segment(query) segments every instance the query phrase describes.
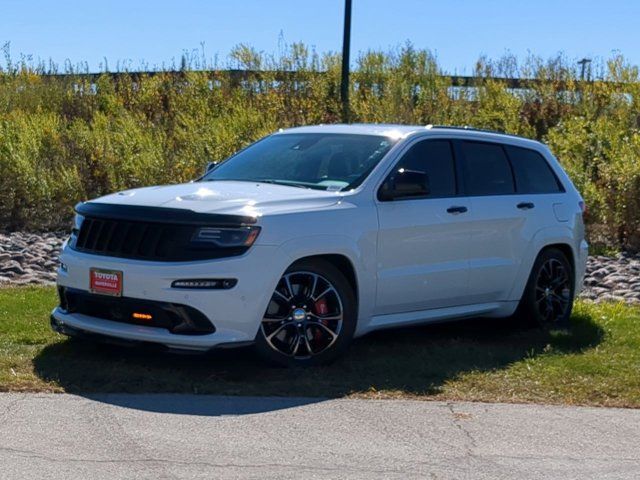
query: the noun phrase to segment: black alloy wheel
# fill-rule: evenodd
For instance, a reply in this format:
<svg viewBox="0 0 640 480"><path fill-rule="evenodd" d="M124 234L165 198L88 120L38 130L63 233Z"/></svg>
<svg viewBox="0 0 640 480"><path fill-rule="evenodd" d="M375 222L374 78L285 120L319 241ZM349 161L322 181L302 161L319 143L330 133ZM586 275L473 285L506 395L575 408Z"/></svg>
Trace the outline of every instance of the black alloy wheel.
<svg viewBox="0 0 640 480"><path fill-rule="evenodd" d="M572 266L566 256L560 249L550 248L541 252L535 262L519 307L518 314L533 323L545 328L565 328L569 326L569 319L572 309L575 289L574 274Z"/></svg>
<svg viewBox="0 0 640 480"><path fill-rule="evenodd" d="M316 365L330 362L346 349L354 333L356 321L356 310L353 290L344 276L336 267L326 261L316 260L312 262L299 262L288 269L281 278L272 296L261 323L256 342L258 351L269 360L284 365Z"/></svg>

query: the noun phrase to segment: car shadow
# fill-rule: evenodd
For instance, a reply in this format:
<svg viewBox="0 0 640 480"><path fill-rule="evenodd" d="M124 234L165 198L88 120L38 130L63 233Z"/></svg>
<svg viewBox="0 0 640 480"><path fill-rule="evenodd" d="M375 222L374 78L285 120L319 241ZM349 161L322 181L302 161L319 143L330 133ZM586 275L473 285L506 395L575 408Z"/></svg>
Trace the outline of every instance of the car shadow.
<svg viewBox="0 0 640 480"><path fill-rule="evenodd" d="M33 360L35 372L41 379L60 386L66 391L100 401L142 410L200 415L247 414L293 407L330 398L384 391L424 397L438 394L445 383L469 372L501 370L521 360L552 352L556 354L572 354L593 348L601 342L604 331L588 315L573 315L570 333L547 332L540 329L522 329L511 319L472 319L455 322L375 332L356 340L346 356L329 366L287 369L265 365L250 347L215 351L205 355L178 355L64 339L45 347ZM152 393L211 394L226 396L281 397L285 398L207 401L168 395L156 396L154 401L143 395L113 395L113 393L144 394Z"/></svg>
<svg viewBox="0 0 640 480"><path fill-rule="evenodd" d="M232 396L217 396L174 393L156 393L152 394L144 393L137 394L117 393L82 394L82 396L90 400L125 408L149 412L199 416L232 416L256 414L286 409L323 402L325 398L280 397Z"/></svg>

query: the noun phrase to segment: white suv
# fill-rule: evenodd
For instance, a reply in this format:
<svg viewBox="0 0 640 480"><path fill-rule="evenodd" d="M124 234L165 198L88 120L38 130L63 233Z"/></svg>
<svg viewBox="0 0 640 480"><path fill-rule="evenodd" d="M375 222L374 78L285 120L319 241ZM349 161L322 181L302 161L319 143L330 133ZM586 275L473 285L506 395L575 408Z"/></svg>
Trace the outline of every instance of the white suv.
<svg viewBox="0 0 640 480"><path fill-rule="evenodd" d="M583 223L584 202L546 145L523 138L464 128L382 125L329 125L288 129L266 137L210 169L203 177L191 183L123 191L77 205L74 231L63 249L58 277L60 304L51 315L53 329L64 334L159 345L178 350L204 351L216 347L252 344L269 359L282 364L316 364L330 361L346 349L352 338L379 329L469 317L490 316L532 320L547 326L567 323L574 297L581 287L588 252Z"/></svg>

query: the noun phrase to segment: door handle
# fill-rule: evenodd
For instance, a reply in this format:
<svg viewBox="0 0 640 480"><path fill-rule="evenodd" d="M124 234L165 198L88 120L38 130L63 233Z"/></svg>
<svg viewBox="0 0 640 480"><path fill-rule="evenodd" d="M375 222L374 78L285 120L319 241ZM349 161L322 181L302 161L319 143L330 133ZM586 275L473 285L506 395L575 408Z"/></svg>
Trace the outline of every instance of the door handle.
<svg viewBox="0 0 640 480"><path fill-rule="evenodd" d="M518 204L517 203L517 208L520 209L525 210L532 209L535 207L534 203L530 202L522 202Z"/></svg>
<svg viewBox="0 0 640 480"><path fill-rule="evenodd" d="M458 214L467 212L467 207L463 206L452 206L447 209L447 213L453 214L456 215Z"/></svg>

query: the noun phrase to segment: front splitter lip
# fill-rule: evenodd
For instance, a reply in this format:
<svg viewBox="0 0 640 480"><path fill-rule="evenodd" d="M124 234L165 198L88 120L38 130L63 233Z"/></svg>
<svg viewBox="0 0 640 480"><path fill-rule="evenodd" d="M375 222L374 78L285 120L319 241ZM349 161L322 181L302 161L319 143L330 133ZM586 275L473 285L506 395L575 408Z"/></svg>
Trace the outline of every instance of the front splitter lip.
<svg viewBox="0 0 640 480"><path fill-rule="evenodd" d="M150 327L127 324L96 318L80 314L70 314L56 306L50 317L52 330L70 336L90 336L97 339L102 339L114 343L129 345L145 345L159 347L166 350L183 352L202 353L215 349L247 346L253 343L254 338L229 338L216 332L208 335L176 335L162 328Z"/></svg>

